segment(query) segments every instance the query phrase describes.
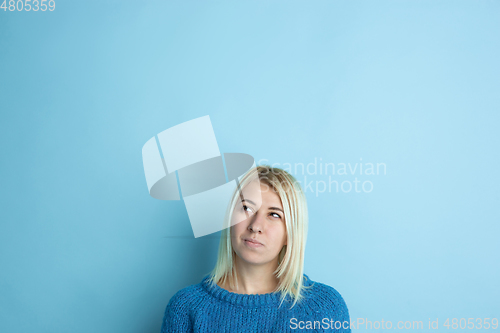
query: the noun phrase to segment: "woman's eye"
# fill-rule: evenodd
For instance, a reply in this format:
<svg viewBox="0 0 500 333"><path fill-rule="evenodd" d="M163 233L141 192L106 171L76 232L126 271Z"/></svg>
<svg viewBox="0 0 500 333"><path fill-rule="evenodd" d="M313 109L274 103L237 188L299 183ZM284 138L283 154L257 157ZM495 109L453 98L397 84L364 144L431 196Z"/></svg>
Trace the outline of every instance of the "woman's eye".
<svg viewBox="0 0 500 333"><path fill-rule="evenodd" d="M276 218L281 218L281 216L279 214L275 213L271 213L271 217L272 216Z"/></svg>
<svg viewBox="0 0 500 333"><path fill-rule="evenodd" d="M244 211L251 213L253 212L251 208L245 205L242 206L244 207L242 207Z"/></svg>

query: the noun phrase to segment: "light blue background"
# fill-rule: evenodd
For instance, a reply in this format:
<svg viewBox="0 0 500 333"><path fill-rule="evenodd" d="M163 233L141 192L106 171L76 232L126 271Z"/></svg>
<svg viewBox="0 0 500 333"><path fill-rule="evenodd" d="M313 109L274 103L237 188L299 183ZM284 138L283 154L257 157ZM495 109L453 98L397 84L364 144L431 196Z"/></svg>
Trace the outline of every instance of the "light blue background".
<svg viewBox="0 0 500 333"><path fill-rule="evenodd" d="M336 288L347 302L352 319L404 321L439 319L440 329L445 318L500 318L499 213L500 2L496 1L101 1L58 1L54 12L0 12L0 109L1 113L0 332L159 332L166 303L177 290L200 280L214 265L218 243L217 235L194 239L183 203L157 201L148 195L141 158L142 144L159 132L190 119L210 115L221 152L244 152L273 163L312 163L315 158L334 163L378 162L387 164L386 175L359 177L375 184L372 193L307 193L310 212L310 225L306 257L306 275ZM328 179L321 175L309 177L316 181ZM352 180L353 176L337 176L339 180Z"/></svg>

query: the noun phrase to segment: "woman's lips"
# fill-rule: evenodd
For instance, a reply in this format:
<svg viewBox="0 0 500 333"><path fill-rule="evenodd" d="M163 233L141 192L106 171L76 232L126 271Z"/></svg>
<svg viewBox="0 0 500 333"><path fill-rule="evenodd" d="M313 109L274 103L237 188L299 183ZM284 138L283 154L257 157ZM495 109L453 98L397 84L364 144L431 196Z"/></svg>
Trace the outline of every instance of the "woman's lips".
<svg viewBox="0 0 500 333"><path fill-rule="evenodd" d="M245 239L244 241L246 245L253 248L261 247L264 245L255 240L249 239Z"/></svg>

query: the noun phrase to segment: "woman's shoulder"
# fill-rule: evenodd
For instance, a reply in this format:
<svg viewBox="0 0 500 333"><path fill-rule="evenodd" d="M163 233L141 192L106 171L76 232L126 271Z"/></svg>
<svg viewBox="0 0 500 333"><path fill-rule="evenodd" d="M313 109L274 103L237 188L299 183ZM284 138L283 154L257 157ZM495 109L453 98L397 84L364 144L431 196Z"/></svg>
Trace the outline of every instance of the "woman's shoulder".
<svg viewBox="0 0 500 333"><path fill-rule="evenodd" d="M195 301L201 297L198 297L202 292L201 288L199 284L194 284L179 290L172 296L165 310L161 331L162 333L167 332L186 332L191 330L191 318L190 320L192 309L196 306Z"/></svg>
<svg viewBox="0 0 500 333"><path fill-rule="evenodd" d="M311 280L308 276L304 274L305 278L304 286L305 288L304 295L310 306L314 307L314 311L332 311L339 315L343 317L348 316L348 311L346 303L340 293L336 289L329 285L315 281Z"/></svg>
<svg viewBox="0 0 500 333"><path fill-rule="evenodd" d="M202 294L203 290L199 282L198 284L193 284L189 286L183 288L177 291L171 298L169 302L168 307L175 308L180 308L184 309L188 308L192 306L192 301Z"/></svg>

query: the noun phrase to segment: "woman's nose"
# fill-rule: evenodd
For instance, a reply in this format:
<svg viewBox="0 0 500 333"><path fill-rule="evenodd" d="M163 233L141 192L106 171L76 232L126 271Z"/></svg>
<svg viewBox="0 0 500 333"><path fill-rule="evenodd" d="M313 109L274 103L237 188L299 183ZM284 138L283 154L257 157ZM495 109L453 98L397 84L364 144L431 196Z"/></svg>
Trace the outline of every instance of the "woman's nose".
<svg viewBox="0 0 500 333"><path fill-rule="evenodd" d="M255 215L250 218L250 222L248 228L250 230L254 232L263 232L264 228L264 220L260 213L258 211Z"/></svg>

